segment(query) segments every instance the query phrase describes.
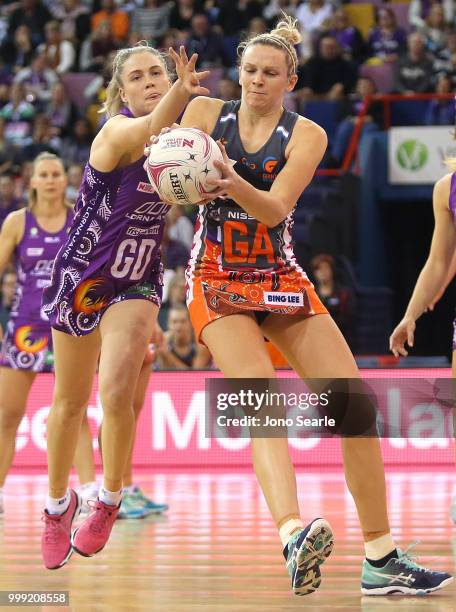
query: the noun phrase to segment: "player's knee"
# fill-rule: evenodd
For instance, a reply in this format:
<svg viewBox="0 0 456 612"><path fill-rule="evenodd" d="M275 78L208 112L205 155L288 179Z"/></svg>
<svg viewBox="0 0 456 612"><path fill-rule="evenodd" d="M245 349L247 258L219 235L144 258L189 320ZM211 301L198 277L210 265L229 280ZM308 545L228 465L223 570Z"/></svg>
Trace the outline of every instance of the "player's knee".
<svg viewBox="0 0 456 612"><path fill-rule="evenodd" d="M69 395L61 395L57 393L54 396L53 406L52 410L62 418L68 419L79 418L87 406L89 399L90 398L77 395L73 396Z"/></svg>
<svg viewBox="0 0 456 612"><path fill-rule="evenodd" d="M113 379L107 384L100 385L99 394L104 413L122 413L132 405L132 385L130 381L124 377L118 377L117 379Z"/></svg>

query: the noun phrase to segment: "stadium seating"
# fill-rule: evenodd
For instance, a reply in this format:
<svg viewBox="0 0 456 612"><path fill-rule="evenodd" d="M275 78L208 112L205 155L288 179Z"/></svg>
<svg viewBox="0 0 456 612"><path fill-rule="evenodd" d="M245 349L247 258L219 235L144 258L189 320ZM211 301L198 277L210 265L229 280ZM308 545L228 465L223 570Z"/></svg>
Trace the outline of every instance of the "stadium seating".
<svg viewBox="0 0 456 612"><path fill-rule="evenodd" d="M373 5L369 3L360 3L358 4L344 4L344 10L349 18L351 25L357 27L366 39L370 29L374 26L375 20L375 9Z"/></svg>
<svg viewBox="0 0 456 612"><path fill-rule="evenodd" d="M382 93L390 93L393 88L393 68L392 64L386 64L372 65L365 64L360 67L360 75L371 78L375 84L378 91Z"/></svg>
<svg viewBox="0 0 456 612"><path fill-rule="evenodd" d="M394 12L397 21L397 25L402 28L408 33L413 29L409 21L409 16L408 18L409 10L409 4L401 2L402 3L396 2L398 3L389 3L385 6Z"/></svg>
<svg viewBox="0 0 456 612"><path fill-rule="evenodd" d="M301 107L300 112L307 118L313 121L325 129L328 136L329 141L332 142L338 122L339 108L339 102L327 100L319 100L317 101L311 101L307 102Z"/></svg>

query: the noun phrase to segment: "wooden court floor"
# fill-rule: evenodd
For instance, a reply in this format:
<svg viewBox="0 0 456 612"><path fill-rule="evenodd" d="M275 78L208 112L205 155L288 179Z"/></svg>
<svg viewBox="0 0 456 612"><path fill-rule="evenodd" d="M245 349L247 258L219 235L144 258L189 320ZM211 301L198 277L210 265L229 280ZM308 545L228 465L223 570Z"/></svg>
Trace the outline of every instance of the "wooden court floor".
<svg viewBox="0 0 456 612"><path fill-rule="evenodd" d="M69 590L70 610L93 611L209 612L321 611L340 610L370 612L456 612L456 585L426 597L404 598L361 597L359 578L363 551L354 505L345 488L342 474L337 471L299 473L298 484L303 515L307 520L322 515L332 523L336 538L334 553L323 567L323 582L317 593L304 597L296 597L291 593L277 534L252 474L248 471L138 473L138 480L148 494L171 505L167 516L117 522L108 546L94 558L86 559L75 554L64 568L56 571L45 571L40 560L41 510L46 489L46 477L41 475L11 475L6 485L6 512L0 520L0 590L53 591ZM452 491L456 486L456 475L448 470L390 472L388 479L391 523L396 540L403 549L417 539L423 540L414 550L420 560L435 568L456 572L456 530L447 514ZM50 610L68 609L47 606L27 609Z"/></svg>

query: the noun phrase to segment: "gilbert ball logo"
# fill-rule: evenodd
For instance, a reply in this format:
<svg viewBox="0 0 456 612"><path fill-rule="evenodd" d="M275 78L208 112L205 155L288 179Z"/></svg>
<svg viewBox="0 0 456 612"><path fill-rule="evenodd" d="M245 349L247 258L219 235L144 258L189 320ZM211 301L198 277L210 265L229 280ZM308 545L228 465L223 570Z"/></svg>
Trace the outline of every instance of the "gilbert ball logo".
<svg viewBox="0 0 456 612"><path fill-rule="evenodd" d="M397 151L396 156L398 163L403 170L414 171L418 171L425 165L428 159L428 150L425 144L417 140L406 140L399 145Z"/></svg>

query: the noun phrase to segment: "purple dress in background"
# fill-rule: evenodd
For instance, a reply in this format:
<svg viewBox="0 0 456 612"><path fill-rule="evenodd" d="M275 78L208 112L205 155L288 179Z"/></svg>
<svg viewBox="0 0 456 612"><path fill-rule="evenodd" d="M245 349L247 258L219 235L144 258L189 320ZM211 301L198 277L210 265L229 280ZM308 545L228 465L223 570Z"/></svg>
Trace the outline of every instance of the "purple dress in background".
<svg viewBox="0 0 456 612"><path fill-rule="evenodd" d="M3 337L0 366L7 368L29 370L36 372L53 372L53 356L50 324L46 315L41 308L43 290L50 282L54 260L61 246L66 242L73 218L73 212L68 210L67 219L62 229L55 233L47 232L39 226L33 213L27 209L25 213L25 224L23 238L16 248L17 283L9 320Z"/></svg>

